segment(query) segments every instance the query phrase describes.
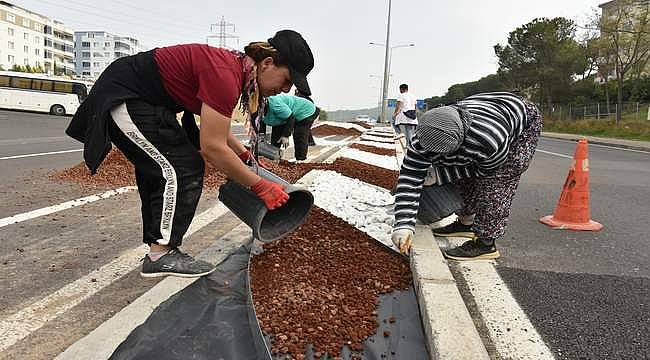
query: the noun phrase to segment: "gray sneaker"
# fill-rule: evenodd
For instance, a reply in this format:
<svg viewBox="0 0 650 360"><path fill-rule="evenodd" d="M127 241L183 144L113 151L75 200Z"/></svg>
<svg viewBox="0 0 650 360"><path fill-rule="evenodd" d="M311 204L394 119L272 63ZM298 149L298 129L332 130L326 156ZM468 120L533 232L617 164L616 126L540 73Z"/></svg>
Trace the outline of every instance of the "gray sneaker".
<svg viewBox="0 0 650 360"><path fill-rule="evenodd" d="M141 274L144 277L153 277L174 276L190 278L205 276L217 269L211 264L201 260L197 260L176 248L171 250L156 261L152 261L147 254L144 259Z"/></svg>

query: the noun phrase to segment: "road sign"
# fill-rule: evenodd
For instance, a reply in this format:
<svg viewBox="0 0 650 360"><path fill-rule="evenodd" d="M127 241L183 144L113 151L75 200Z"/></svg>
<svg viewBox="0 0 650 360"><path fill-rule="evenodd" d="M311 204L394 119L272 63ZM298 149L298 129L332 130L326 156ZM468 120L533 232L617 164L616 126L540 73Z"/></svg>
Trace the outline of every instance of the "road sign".
<svg viewBox="0 0 650 360"><path fill-rule="evenodd" d="M421 110L426 108L426 104L424 100L425 99L420 99L416 100L416 108ZM397 99L387 99L387 105L389 108L393 108L396 107Z"/></svg>

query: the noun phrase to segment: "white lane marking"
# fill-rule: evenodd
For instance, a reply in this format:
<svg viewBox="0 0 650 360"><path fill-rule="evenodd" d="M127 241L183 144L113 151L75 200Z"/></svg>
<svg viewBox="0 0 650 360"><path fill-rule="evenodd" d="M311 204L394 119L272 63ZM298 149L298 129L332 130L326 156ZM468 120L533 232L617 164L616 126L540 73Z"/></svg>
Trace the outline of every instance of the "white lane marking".
<svg viewBox="0 0 650 360"><path fill-rule="evenodd" d="M460 268L463 276L479 310L500 358L507 359L554 359L554 356L517 302L496 270L492 261L469 261L461 264Z"/></svg>
<svg viewBox="0 0 650 360"><path fill-rule="evenodd" d="M589 142L589 146L605 148L614 150L618 150L646 154L650 154L650 151L639 150L635 149L631 149L620 147L606 145L591 143L593 142ZM565 142L576 143L576 141L567 139L562 139L546 137L542 137L546 140L553 140L561 142Z"/></svg>
<svg viewBox="0 0 650 360"><path fill-rule="evenodd" d="M536 149L536 152L539 152L547 154L561 157L571 159L573 159L573 157L568 155L562 154L557 153L543 150L539 149Z"/></svg>
<svg viewBox="0 0 650 360"><path fill-rule="evenodd" d="M60 211L79 206L127 192L133 190L138 189L134 186L127 186L120 188L89 196L46 207L0 219L0 228L9 225L21 222Z"/></svg>
<svg viewBox="0 0 650 360"><path fill-rule="evenodd" d="M67 285L33 304L19 311L0 321L0 352L26 337L44 325L122 277L127 274L138 265L143 255L148 249L148 245L142 245L136 248L126 251L113 261ZM223 204L219 203L194 218L185 236L189 236L213 221L229 210Z"/></svg>
<svg viewBox="0 0 650 360"><path fill-rule="evenodd" d="M32 157L43 156L60 154L76 152L80 152L84 150L82 149L75 149L71 150L67 150L50 152L39 153L29 154L10 156L4 157L0 157L0 160L6 160L23 158Z"/></svg>
<svg viewBox="0 0 650 360"><path fill-rule="evenodd" d="M21 145L32 144L57 142L73 140L67 136L60 136L58 137L42 137L22 138L12 139L0 140L0 146L13 145Z"/></svg>
<svg viewBox="0 0 650 360"><path fill-rule="evenodd" d="M104 360L109 359L115 350L129 335L134 329L144 323L151 314L162 303L178 292L179 292L201 278L168 277L161 281L110 318L82 338L78 340L53 359L58 360ZM239 225L203 250L196 258L214 264L220 263L238 248L252 239L251 229L244 222Z"/></svg>

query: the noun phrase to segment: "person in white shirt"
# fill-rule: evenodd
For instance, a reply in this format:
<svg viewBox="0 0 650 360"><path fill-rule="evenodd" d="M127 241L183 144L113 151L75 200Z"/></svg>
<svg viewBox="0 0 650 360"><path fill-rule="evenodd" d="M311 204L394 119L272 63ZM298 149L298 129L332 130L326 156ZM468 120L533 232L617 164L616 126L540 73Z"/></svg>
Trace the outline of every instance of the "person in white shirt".
<svg viewBox="0 0 650 360"><path fill-rule="evenodd" d="M416 97L412 94L408 92L408 84L401 84L399 88L400 94L397 99L397 103L396 108L393 114L394 124L406 138L407 144L410 144L416 127L418 123L416 115Z"/></svg>

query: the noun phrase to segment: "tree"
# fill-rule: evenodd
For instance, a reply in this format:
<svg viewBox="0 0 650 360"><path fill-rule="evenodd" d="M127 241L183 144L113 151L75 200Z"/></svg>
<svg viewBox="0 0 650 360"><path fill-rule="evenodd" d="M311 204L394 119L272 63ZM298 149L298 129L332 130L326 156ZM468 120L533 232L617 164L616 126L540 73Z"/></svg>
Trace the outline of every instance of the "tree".
<svg viewBox="0 0 650 360"><path fill-rule="evenodd" d="M629 0L618 0L603 8L603 13L599 20L600 35L612 50L614 60L613 64L617 83L617 100L616 123L620 123L623 103L623 85L626 77L636 70L639 77L647 63L650 55L650 5L647 1Z"/></svg>
<svg viewBox="0 0 650 360"><path fill-rule="evenodd" d="M584 50L574 38L576 29L575 23L569 19L558 17L553 19L539 18L514 30L509 34L508 45L504 46L498 44L494 46L495 53L499 60L499 74L513 86L519 89L536 93L540 103L546 102L550 108L554 98L570 96L570 88L576 74L584 74L587 67Z"/></svg>
<svg viewBox="0 0 650 360"><path fill-rule="evenodd" d="M323 109L322 108L319 114L319 120L323 121L327 121L328 120L328 116L327 111L326 111Z"/></svg>
<svg viewBox="0 0 650 360"><path fill-rule="evenodd" d="M512 90L501 76L497 74L491 74L476 81L452 85L447 91L444 96L435 96L424 100L427 104L428 108L432 108L441 105L452 103L475 94L484 92L505 91Z"/></svg>

